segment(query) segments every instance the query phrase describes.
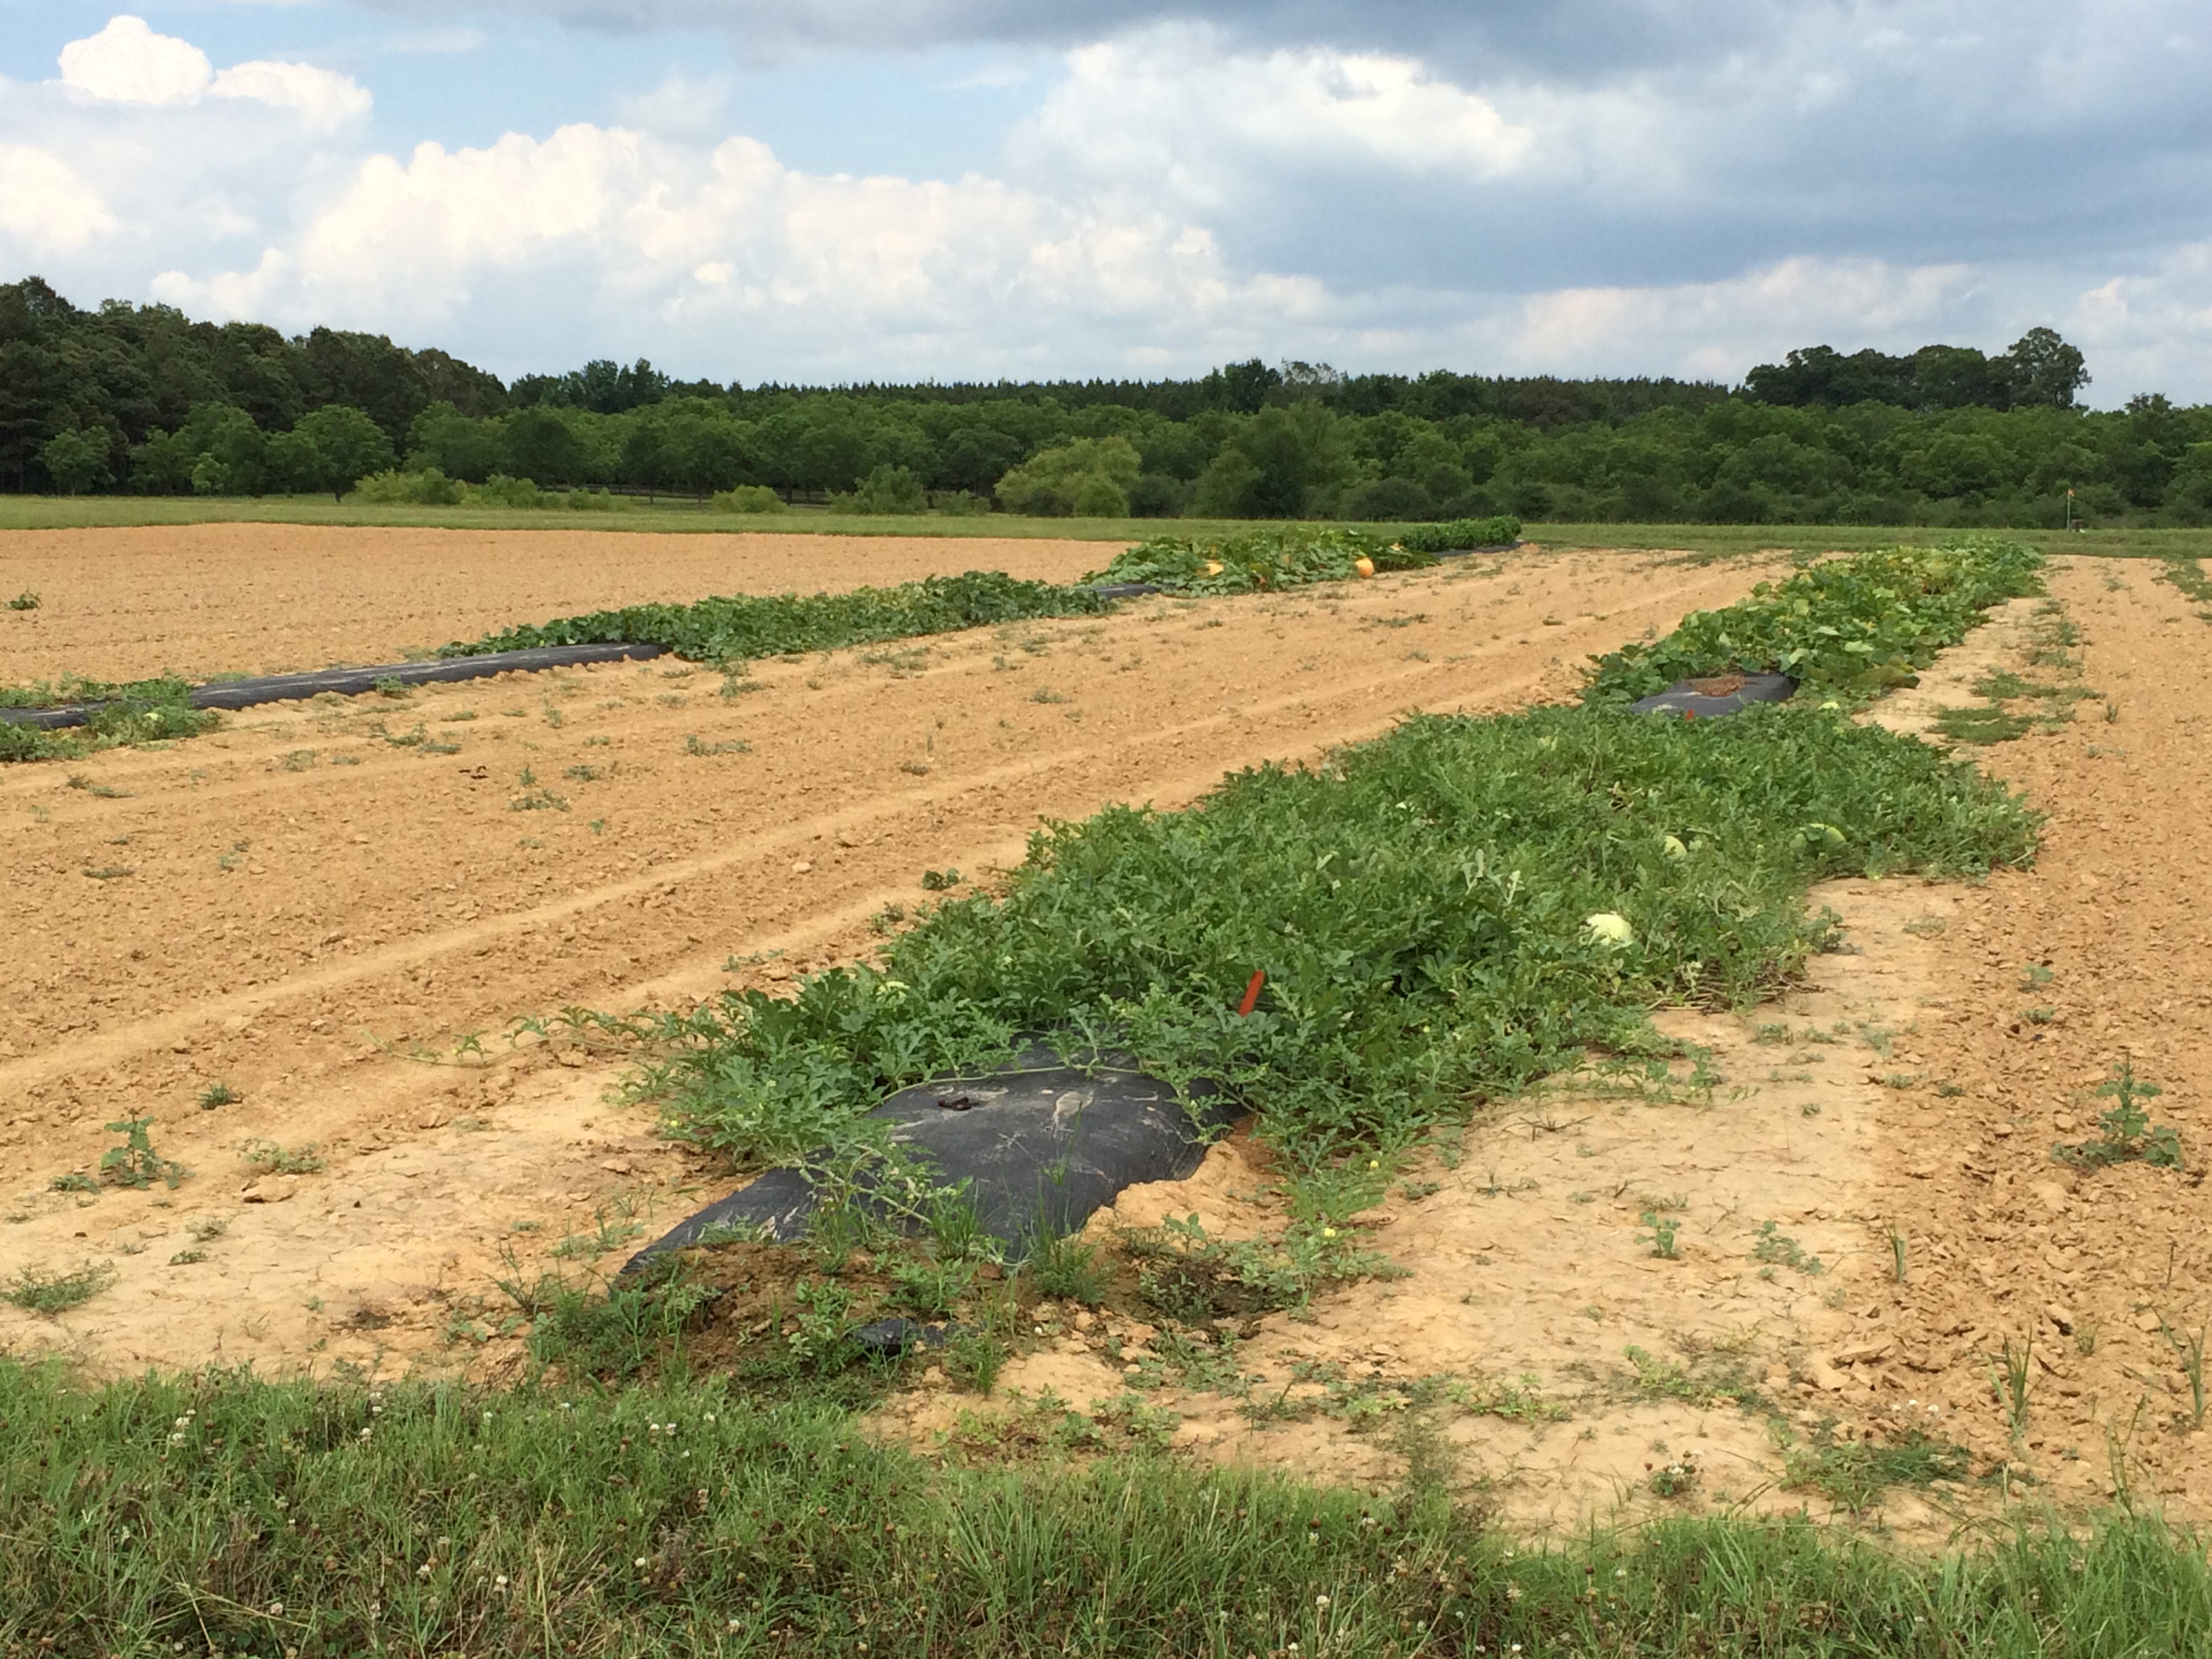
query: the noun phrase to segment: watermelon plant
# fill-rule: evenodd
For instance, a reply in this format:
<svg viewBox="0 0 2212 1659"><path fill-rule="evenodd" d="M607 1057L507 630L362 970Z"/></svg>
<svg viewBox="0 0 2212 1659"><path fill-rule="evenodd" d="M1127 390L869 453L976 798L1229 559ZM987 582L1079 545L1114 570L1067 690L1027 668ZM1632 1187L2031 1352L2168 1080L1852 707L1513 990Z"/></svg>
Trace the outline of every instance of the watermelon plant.
<svg viewBox="0 0 2212 1659"><path fill-rule="evenodd" d="M1809 690L1861 696L1911 682L1938 651L1961 640L1990 606L2039 591L2040 553L2021 544L1986 538L1964 538L1934 547L1893 547L1819 562L1778 583L1761 582L1738 605L1686 616L1674 632L1650 644L1632 644L1596 658L1583 696L1591 704L1622 704L1656 693L1681 679L1733 672L1787 673Z"/></svg>
<svg viewBox="0 0 2212 1659"><path fill-rule="evenodd" d="M1001 890L950 899L884 946L878 961L803 978L791 998L735 991L697 1011L639 1088L660 1096L675 1133L744 1162L781 1159L823 1144L891 1088L1005 1054L1020 1033L1048 1032L1079 1048L1122 1047L1170 1079L1213 1079L1260 1112L1278 1145L1316 1158L1349 1142L1388 1139L1517 1090L1593 1051L1656 1057L1668 1050L1645 1018L1660 1003L1743 1004L1769 994L1828 942L1832 920L1803 908L1812 881L1873 872L1975 872L2031 857L2035 819L2021 800L1929 746L1814 708L1765 706L1723 722L1659 722L1616 711L1548 708L1486 718L1421 716L1312 770L1270 766L1234 775L1195 807L1172 813L1123 806L1042 830ZM1256 969L1265 986L1248 1018L1238 1007Z"/></svg>

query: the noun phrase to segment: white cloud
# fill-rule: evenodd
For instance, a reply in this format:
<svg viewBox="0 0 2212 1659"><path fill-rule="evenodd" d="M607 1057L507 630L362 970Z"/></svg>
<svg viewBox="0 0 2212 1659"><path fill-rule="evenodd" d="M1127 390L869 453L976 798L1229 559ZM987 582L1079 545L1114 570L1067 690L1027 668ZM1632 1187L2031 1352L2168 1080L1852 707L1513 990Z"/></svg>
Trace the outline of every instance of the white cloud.
<svg viewBox="0 0 2212 1659"><path fill-rule="evenodd" d="M78 249L94 238L116 229L116 221L102 200L63 160L43 149L26 145L0 143L0 235L16 239L35 257Z"/></svg>
<svg viewBox="0 0 2212 1659"><path fill-rule="evenodd" d="M1412 58L1310 46L1256 54L1229 49L1213 30L1194 25L1170 25L1076 49L1066 56L1068 76L1011 141L1008 152L1033 169L1208 205L1231 202L1260 180L1276 184L1285 173L1377 173L1470 185L1516 173L1529 164L1537 143L1533 131L1507 120L1486 97L1435 76Z"/></svg>
<svg viewBox="0 0 2212 1659"><path fill-rule="evenodd" d="M1972 268L1960 264L1899 267L1880 261L1796 258L1719 282L1661 286L1567 289L1521 300L1500 343L1516 364L1541 370L1589 374L1619 373L1623 363L1664 367L1674 373L1733 380L1753 362L1821 339L1846 339L1854 344L1909 341L1916 346L1955 314L1978 280Z"/></svg>
<svg viewBox="0 0 2212 1659"><path fill-rule="evenodd" d="M161 106L192 104L207 95L251 100L295 112L312 131L327 131L368 112L372 95L346 75L303 64L256 59L216 73L205 53L185 40L155 33L142 18L118 14L97 34L65 44L59 54L62 86L79 96L101 102Z"/></svg>
<svg viewBox="0 0 2212 1659"><path fill-rule="evenodd" d="M312 131L330 131L371 110L372 94L345 75L304 64L255 60L225 70L215 76L210 89L215 96L253 99L273 107L295 111Z"/></svg>
<svg viewBox="0 0 2212 1659"><path fill-rule="evenodd" d="M131 15L118 15L96 35L67 43L58 54L63 85L89 98L104 101L154 104L191 102L205 94L214 76L211 64L204 52L183 40L155 33L143 20Z"/></svg>
<svg viewBox="0 0 2212 1659"><path fill-rule="evenodd" d="M541 140L513 133L483 149L420 145L407 159L373 155L291 236L247 267L196 278L173 270L158 280L160 297L191 308L297 325L343 317L432 335L526 312L534 334L564 337L538 305L571 319L559 357L611 327L702 343L735 337L776 362L854 370L974 373L1054 362L1077 332L1091 349L1118 332L1189 352L1258 349L1278 322L1316 314L1326 301L1322 285L1294 275L1235 276L1207 231L1157 214L1114 215L973 176L953 181L811 174L787 167L757 140L732 137L704 153L629 130L574 124Z"/></svg>
<svg viewBox="0 0 2212 1659"><path fill-rule="evenodd" d="M2109 405L2135 392L2193 386L2199 397L2212 397L2212 240L2184 245L2162 255L2149 270L2112 276L2080 294L2061 318L2051 319L2089 357L2097 402Z"/></svg>

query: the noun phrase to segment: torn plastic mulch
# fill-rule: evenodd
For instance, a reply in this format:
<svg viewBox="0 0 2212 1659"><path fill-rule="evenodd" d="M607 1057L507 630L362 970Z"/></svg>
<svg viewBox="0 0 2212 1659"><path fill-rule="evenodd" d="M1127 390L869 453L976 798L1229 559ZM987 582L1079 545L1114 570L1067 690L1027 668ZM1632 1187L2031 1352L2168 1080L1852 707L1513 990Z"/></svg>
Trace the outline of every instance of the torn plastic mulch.
<svg viewBox="0 0 2212 1659"><path fill-rule="evenodd" d="M1130 1056L1112 1054L1078 1066L1043 1043L1031 1042L1004 1071L933 1079L894 1094L867 1115L890 1125L890 1139L946 1188L963 1182L981 1228L1017 1251L1025 1251L1041 1233L1070 1235L1128 1185L1187 1177L1196 1170L1207 1145L1240 1114L1209 1082L1194 1082L1180 1101L1171 1085L1137 1070ZM802 1169L780 1167L687 1218L631 1259L623 1271L637 1269L654 1255L719 1238L794 1239L805 1232L816 1200L814 1180Z"/></svg>
<svg viewBox="0 0 2212 1659"><path fill-rule="evenodd" d="M1797 689L1797 681L1780 673L1729 672L1681 680L1661 692L1631 703L1631 712L1669 714L1688 718L1713 718L1734 714L1755 702L1781 702L1790 697Z"/></svg>

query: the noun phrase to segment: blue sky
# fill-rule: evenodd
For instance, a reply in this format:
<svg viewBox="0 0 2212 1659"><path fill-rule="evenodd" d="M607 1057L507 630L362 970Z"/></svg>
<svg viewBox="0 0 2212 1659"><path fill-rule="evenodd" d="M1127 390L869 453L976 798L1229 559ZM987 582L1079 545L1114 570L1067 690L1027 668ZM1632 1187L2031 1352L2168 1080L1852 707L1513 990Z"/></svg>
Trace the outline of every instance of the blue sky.
<svg viewBox="0 0 2212 1659"><path fill-rule="evenodd" d="M2172 0L546 0L86 5L70 0L0 0L0 276L39 272L82 304L111 295L303 328L322 321L445 347L504 374L643 355L680 374L757 380L1195 373L1231 357L1302 358L1358 368L1738 376L1796 344L2002 346L2033 325L2056 325L2088 352L2098 404L2148 390L2212 401L2212 7Z"/></svg>

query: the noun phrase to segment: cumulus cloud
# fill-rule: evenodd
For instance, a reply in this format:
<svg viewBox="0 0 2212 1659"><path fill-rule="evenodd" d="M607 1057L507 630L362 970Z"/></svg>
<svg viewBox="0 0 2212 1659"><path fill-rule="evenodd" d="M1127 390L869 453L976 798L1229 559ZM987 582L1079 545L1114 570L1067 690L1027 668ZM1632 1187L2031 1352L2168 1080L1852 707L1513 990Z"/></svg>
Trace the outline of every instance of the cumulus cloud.
<svg viewBox="0 0 2212 1659"><path fill-rule="evenodd" d="M1838 337L1856 343L1925 343L1933 331L1956 321L1974 300L1984 279L1974 269L1962 264L1899 267L1880 261L1797 258L1718 282L1655 286L1569 289L1526 297L1506 313L1498 343L1504 357L1521 367L1554 372L1602 374L1623 361L1662 362L1674 373L1734 381L1752 363L1814 341Z"/></svg>
<svg viewBox="0 0 2212 1659"><path fill-rule="evenodd" d="M370 112L373 96L347 76L312 65L296 63L257 60L241 64L215 76L209 90L216 96L255 100L276 108L293 111L310 129L327 132Z"/></svg>
<svg viewBox="0 0 2212 1659"><path fill-rule="evenodd" d="M39 257L77 250L94 238L115 230L117 222L102 200L62 159L43 149L23 144L0 143L0 236L16 238Z"/></svg>
<svg viewBox="0 0 2212 1659"><path fill-rule="evenodd" d="M1522 169L1536 141L1529 128L1510 122L1482 95L1437 76L1409 57L1310 47L1249 54L1228 46L1211 30L1175 25L1069 52L1068 74L1008 147L1037 170L1133 189L1170 190L1194 204L1218 205L1267 179L1381 170L1413 176L1426 186L1443 178L1462 184L1492 179Z"/></svg>
<svg viewBox="0 0 2212 1659"><path fill-rule="evenodd" d="M1150 345L1203 353L1218 337L1256 343L1267 323L1318 310L1321 286L1293 276L1234 276L1204 228L1152 215L1116 217L973 175L956 181L811 174L789 168L757 140L732 137L702 153L631 130L573 124L541 140L514 133L481 149L422 144L406 159L372 156L286 246L270 248L251 269L196 278L168 272L156 284L161 296L199 310L289 319L370 313L420 332L513 307L519 294L566 309L651 319L644 327L700 341L724 332L774 343L783 362L937 370L1048 362L1053 340L1071 324L1097 331L1133 324Z"/></svg>
<svg viewBox="0 0 2212 1659"><path fill-rule="evenodd" d="M60 84L72 94L94 101L156 106L193 103L206 96L246 99L295 112L310 129L326 132L369 111L372 94L343 74L303 64L263 60L249 61L216 73L204 52L184 40L156 33L143 19L118 14L97 34L65 44L59 55Z"/></svg>
<svg viewBox="0 0 2212 1659"><path fill-rule="evenodd" d="M155 33L143 18L118 14L96 35L67 43L59 53L62 83L73 91L101 101L153 104L191 102L204 94L213 80L213 67L204 52L183 40Z"/></svg>

